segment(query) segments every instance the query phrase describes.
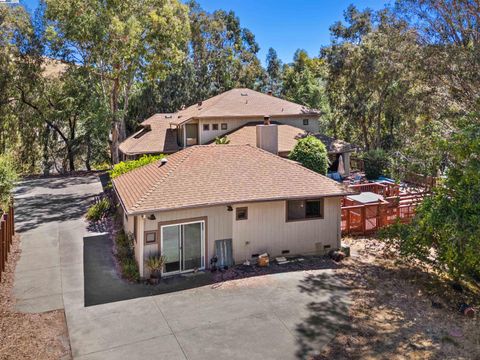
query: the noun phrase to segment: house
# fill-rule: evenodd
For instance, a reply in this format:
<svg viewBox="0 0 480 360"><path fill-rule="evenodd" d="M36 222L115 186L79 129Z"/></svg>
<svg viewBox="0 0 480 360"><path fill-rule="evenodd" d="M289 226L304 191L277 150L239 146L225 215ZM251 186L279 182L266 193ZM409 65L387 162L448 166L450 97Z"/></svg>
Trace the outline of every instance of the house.
<svg viewBox="0 0 480 360"><path fill-rule="evenodd" d="M214 141L218 137L227 135L233 143L256 145L255 126L264 119L264 116L269 116L272 122L280 125L278 129L279 143L279 156L286 156L293 148L298 139L312 133L323 141L327 147L332 164L330 171L337 171L339 159L341 155L345 170L345 175L349 176L351 145L345 142L333 139L318 133L320 112L270 95L244 88L230 90L204 101L198 103L174 113L156 114L144 121L141 125L141 129L122 142L119 147L124 159L132 159L144 154L170 154L190 146L208 144Z"/></svg>
<svg viewBox="0 0 480 360"><path fill-rule="evenodd" d="M113 180L113 185L123 210L123 221L125 230L134 234L136 259L138 263L141 276L149 276L144 262L152 255L163 254L166 258L163 275L175 274L209 268L211 260L216 256L219 265L231 265L254 260L261 254L266 252L271 256L303 254L322 254L340 247L341 198L351 193L344 186L297 163L250 145L199 145L185 148L161 160L124 174ZM258 125L258 134L266 140L275 132L276 124ZM269 141L259 141L265 145Z"/></svg>

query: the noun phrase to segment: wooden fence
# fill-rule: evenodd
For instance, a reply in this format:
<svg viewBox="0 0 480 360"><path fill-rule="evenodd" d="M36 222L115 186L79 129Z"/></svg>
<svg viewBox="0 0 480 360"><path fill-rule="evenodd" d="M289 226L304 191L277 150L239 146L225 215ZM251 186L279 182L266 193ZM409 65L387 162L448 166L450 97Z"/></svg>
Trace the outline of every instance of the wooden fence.
<svg viewBox="0 0 480 360"><path fill-rule="evenodd" d="M8 256L12 243L13 236L15 232L14 225L14 210L12 205L7 213L1 212L2 214L0 220L0 282L2 274L5 270Z"/></svg>
<svg viewBox="0 0 480 360"><path fill-rule="evenodd" d="M341 226L342 234L347 235L368 235L376 232L381 228L394 223L398 219L404 223L411 221L415 214L415 209L424 197L425 193L416 193L403 196L398 196L388 197L383 201L376 203L345 206L341 207Z"/></svg>

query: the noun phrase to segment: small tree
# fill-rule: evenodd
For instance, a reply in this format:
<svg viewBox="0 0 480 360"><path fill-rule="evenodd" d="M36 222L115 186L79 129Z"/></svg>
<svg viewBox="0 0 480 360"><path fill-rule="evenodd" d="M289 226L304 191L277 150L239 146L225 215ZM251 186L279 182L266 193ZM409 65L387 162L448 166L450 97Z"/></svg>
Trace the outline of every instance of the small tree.
<svg viewBox="0 0 480 360"><path fill-rule="evenodd" d="M375 150L370 150L365 153L362 158L363 158L365 169L365 176L370 180L376 180L380 175L385 175L388 170L390 164L390 160L387 153L381 149L373 149Z"/></svg>
<svg viewBox="0 0 480 360"><path fill-rule="evenodd" d="M304 166L312 170L321 174L326 175L328 170L329 162L325 145L318 139L315 137L310 135L299 140L292 151L289 155L289 159L299 162Z"/></svg>
<svg viewBox="0 0 480 360"><path fill-rule="evenodd" d="M0 210L7 211L9 207L11 199L11 194L18 178L17 174L15 169L14 162L11 156L7 154L0 154Z"/></svg>

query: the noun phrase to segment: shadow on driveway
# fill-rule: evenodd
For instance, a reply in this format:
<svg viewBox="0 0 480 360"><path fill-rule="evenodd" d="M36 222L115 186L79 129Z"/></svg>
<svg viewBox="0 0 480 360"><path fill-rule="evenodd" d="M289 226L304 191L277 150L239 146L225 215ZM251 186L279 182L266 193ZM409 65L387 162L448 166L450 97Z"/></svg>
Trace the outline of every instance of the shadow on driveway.
<svg viewBox="0 0 480 360"><path fill-rule="evenodd" d="M107 234L103 235L92 236L84 238L84 296L85 306L89 306L154 295L183 290L208 285L213 283L212 275L208 272L203 272L192 274L171 277L162 279L161 284L154 286L144 284L130 283L119 277L115 269L115 263L114 256L112 252L113 245L111 240Z"/></svg>

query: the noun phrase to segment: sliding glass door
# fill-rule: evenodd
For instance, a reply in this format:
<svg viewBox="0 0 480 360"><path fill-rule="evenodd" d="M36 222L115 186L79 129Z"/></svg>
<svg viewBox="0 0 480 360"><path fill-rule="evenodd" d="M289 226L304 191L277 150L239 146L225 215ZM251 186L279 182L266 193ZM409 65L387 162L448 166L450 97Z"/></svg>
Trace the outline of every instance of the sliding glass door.
<svg viewBox="0 0 480 360"><path fill-rule="evenodd" d="M168 274L191 271L197 269L202 269L205 267L204 254L204 227L205 229L204 221L161 226L161 252L166 258L164 273Z"/></svg>

